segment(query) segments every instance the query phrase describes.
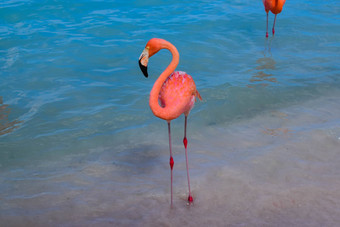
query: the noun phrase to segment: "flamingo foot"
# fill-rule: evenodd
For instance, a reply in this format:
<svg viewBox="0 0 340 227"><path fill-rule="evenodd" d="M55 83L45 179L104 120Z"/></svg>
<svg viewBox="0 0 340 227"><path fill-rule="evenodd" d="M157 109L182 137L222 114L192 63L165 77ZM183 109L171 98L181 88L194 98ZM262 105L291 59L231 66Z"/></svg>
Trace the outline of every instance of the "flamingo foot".
<svg viewBox="0 0 340 227"><path fill-rule="evenodd" d="M194 201L192 196L190 195L189 194L188 201L190 203L192 203Z"/></svg>

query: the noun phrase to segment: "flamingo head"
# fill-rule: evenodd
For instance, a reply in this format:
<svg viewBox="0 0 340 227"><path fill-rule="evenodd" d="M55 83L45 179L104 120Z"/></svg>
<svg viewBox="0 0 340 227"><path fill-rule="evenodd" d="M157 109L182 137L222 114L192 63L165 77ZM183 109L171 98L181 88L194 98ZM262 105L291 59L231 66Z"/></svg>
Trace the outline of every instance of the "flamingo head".
<svg viewBox="0 0 340 227"><path fill-rule="evenodd" d="M145 77L148 77L147 67L148 63L150 57L157 53L159 50L163 48L162 45L162 39L154 38L153 38L149 40L145 47L145 48L139 58L139 64L140 68L143 73Z"/></svg>

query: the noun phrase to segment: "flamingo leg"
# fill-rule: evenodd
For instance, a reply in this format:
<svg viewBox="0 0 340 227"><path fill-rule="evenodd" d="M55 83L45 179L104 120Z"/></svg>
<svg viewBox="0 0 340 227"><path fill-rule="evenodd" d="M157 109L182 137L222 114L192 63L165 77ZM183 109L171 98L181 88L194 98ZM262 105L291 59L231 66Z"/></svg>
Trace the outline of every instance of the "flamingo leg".
<svg viewBox="0 0 340 227"><path fill-rule="evenodd" d="M172 154L171 137L170 121L168 122L168 126L169 142L170 158L170 163L169 161L171 173L171 208L173 205L173 168L174 162Z"/></svg>
<svg viewBox="0 0 340 227"><path fill-rule="evenodd" d="M275 33L275 25L277 14L275 14L274 22L272 30L272 34L274 35Z"/></svg>
<svg viewBox="0 0 340 227"><path fill-rule="evenodd" d="M189 168L188 160L187 145L186 131L187 125L187 116L185 116L185 121L184 136L183 143L185 148L186 164L187 174L188 186L189 194L188 199L189 203L193 202L193 198L191 194L190 185Z"/></svg>
<svg viewBox="0 0 340 227"><path fill-rule="evenodd" d="M266 38L268 38L268 11L267 13L267 17L266 30Z"/></svg>

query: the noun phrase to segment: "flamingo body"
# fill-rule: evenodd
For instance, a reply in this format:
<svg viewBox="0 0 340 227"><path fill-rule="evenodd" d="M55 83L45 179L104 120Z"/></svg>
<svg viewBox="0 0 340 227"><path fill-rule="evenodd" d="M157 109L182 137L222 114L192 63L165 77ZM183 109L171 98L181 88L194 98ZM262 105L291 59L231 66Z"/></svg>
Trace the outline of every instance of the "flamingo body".
<svg viewBox="0 0 340 227"><path fill-rule="evenodd" d="M262 0L265 8L266 13L268 13L272 7L272 1L266 0Z"/></svg>
<svg viewBox="0 0 340 227"><path fill-rule="evenodd" d="M199 94L197 90L196 91L196 86L192 77L184 72L180 71L176 71L170 75L165 81L162 86L159 95L159 100L163 108L169 106L175 110L171 116L171 113L167 114L164 120L170 120L174 119L178 117L184 113L187 117L192 107L193 109L195 102L197 96L201 99ZM181 105L183 103L186 105Z"/></svg>
<svg viewBox="0 0 340 227"><path fill-rule="evenodd" d="M285 0L272 0L272 8L270 9L273 14L277 14L281 13L281 12L283 8L284 3L285 5Z"/></svg>
<svg viewBox="0 0 340 227"><path fill-rule="evenodd" d="M286 0L262 0L265 8L265 11L268 13L270 10L273 14L277 14L281 12Z"/></svg>

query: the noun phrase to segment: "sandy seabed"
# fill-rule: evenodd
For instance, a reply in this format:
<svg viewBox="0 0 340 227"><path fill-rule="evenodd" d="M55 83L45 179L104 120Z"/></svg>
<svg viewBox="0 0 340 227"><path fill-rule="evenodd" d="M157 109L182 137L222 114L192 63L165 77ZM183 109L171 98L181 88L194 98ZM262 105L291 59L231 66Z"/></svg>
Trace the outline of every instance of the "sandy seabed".
<svg viewBox="0 0 340 227"><path fill-rule="evenodd" d="M181 146L174 143L175 157L174 188L174 207L170 209L169 173L167 143L166 137L161 137L155 132L150 132L149 141L122 148L117 157L110 156L112 148L105 148L95 151L82 161L77 161L77 156L70 158L63 163L46 163L30 171L19 169L1 173L0 208L0 225L5 226L338 226L340 222L340 107L339 96L335 95L278 110L267 112L248 120L242 120L231 125L208 126L205 130L193 133L189 142L192 191L195 199L195 203L189 206L186 201L187 189L184 157Z"/></svg>

